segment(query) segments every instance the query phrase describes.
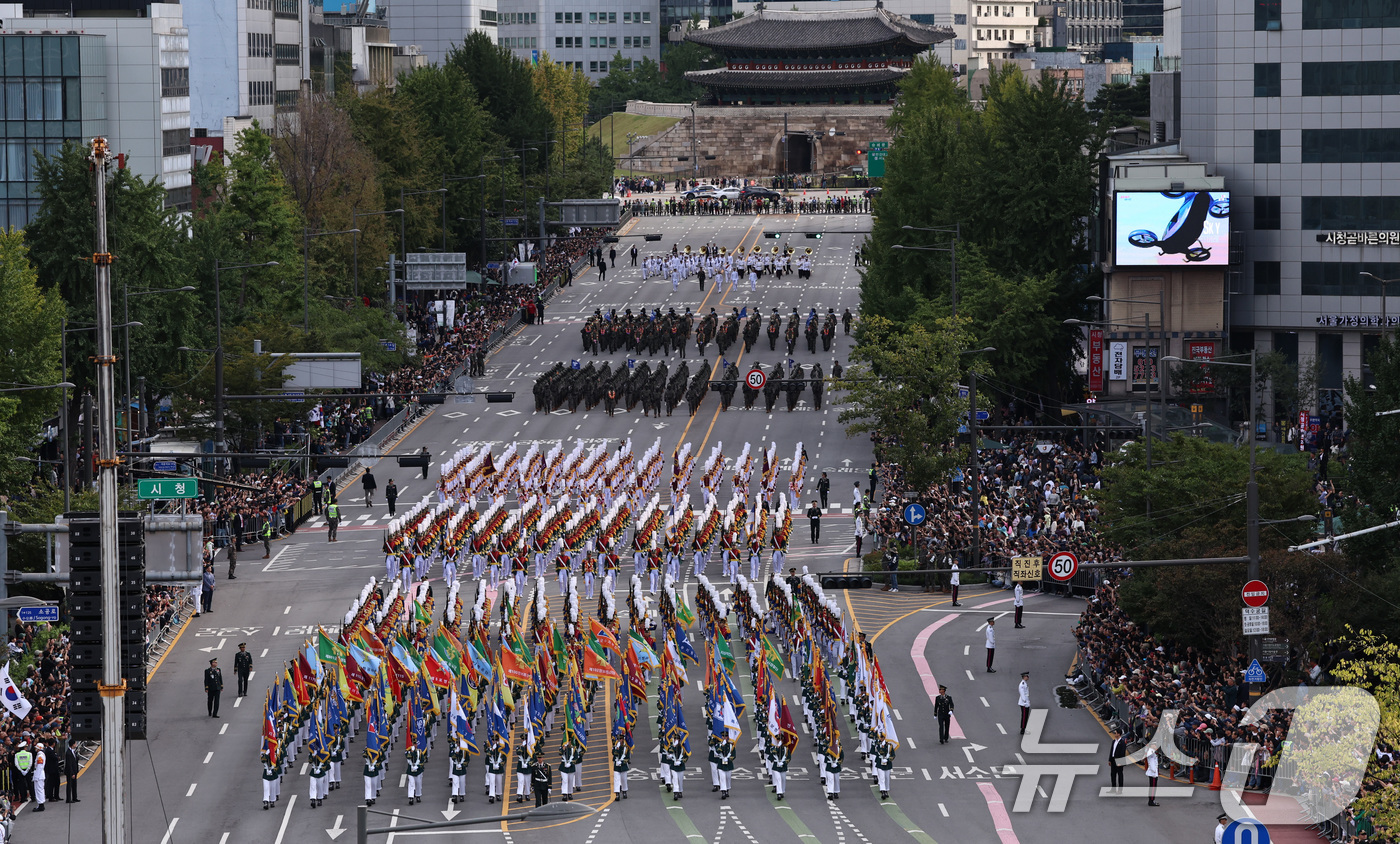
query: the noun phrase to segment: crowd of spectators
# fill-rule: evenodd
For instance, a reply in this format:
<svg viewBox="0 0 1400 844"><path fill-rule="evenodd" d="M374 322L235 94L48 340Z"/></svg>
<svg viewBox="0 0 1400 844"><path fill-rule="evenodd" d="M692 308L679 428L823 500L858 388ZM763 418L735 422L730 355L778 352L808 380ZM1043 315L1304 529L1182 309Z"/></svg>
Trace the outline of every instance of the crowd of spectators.
<svg viewBox="0 0 1400 844"><path fill-rule="evenodd" d="M829 195L805 197L796 196L779 198L752 196L742 196L732 199L720 197L700 197L689 199L674 197L663 199L632 199L624 204L626 209L635 216L682 216L689 215L712 216L741 215L767 213L772 214L864 214L870 212L870 199L860 195Z"/></svg>

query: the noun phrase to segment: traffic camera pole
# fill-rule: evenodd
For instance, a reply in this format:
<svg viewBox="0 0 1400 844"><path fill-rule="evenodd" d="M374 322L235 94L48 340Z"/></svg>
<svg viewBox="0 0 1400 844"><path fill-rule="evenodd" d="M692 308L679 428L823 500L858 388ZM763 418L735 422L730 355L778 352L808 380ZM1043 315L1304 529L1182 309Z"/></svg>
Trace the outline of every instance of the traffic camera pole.
<svg viewBox="0 0 1400 844"><path fill-rule="evenodd" d="M120 620L118 609L119 581L117 551L117 471L114 378L110 269L112 257L107 250L107 211L105 203L105 176L111 156L106 138L98 136L91 141L91 160L94 166L96 241L92 260L95 266L98 426L98 479L103 649L102 682L98 685L102 703L103 774L102 795L103 844L123 844L125 839L124 702L126 686L122 678Z"/></svg>

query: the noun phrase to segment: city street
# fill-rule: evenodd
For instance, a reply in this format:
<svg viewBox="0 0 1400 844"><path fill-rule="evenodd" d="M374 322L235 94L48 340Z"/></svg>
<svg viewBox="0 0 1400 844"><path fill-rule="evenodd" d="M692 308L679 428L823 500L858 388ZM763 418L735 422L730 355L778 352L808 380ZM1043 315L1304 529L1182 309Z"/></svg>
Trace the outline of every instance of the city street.
<svg viewBox="0 0 1400 844"><path fill-rule="evenodd" d="M748 442L755 453L775 442L785 470L799 442L809 454L803 506L816 495L816 478L827 471L832 489L819 544L810 543L804 519L795 515L789 564L816 572L853 568L852 485L864 485L873 457L869 440L846 438L832 394L819 412L806 391L796 410L720 410L718 394L709 393L693 418L682 405L670 416L642 419L640 410L535 413L530 388L555 362L587 361L578 332L596 308L715 311L858 311L860 277L852 255L871 227L869 216L643 217L622 228L616 265L604 284L588 269L549 302L543 324L523 325L493 357L474 389L515 392L511 404L459 403L450 395L372 467L382 494L367 508L357 477L340 485L344 520L337 543L328 544L324 520L316 517L273 546L269 560L245 550L236 581L219 580L211 612L191 620L150 679L150 739L129 744L129 840L159 844L301 844L354 841L356 809L363 801L362 734L349 748L343 782L318 809L308 808L304 750L284 779L277 807L262 811L259 753L264 692L317 627L336 633L352 600L372 576L383 579L384 484L397 482L399 512L431 493L438 473L398 468L395 457L427 447L437 463L464 447L549 446L604 443L612 451L629 437L638 456L658 440L664 456L688 441L699 465L718 442L731 460ZM606 743L609 694L598 694L579 800L592 813L562 822L513 822L374 837L370 841L458 840L471 834L490 842L623 842L879 844L912 838L918 842L1063 844L1111 837L1146 844L1208 840L1219 797L1202 787L1188 796L1158 796L1163 808L1148 808L1144 797L1102 798L1110 737L1089 712L1061 707L1057 691L1073 661L1080 600L1028 594L1024 630L1011 627L1012 593L971 585L955 609L947 595L915 591L827 593L872 641L890 688L900 740L889 800L881 800L860 757L854 724L847 719L841 800L824 800L805 727L792 761L787 800L778 802L765 782L747 713L729 801L710 791L696 670L684 698L693 747L685 799L677 802L658 783L654 709L639 716L628 800L614 800ZM812 280L761 278L756 292L687 279L675 294L667 278L642 279L626 255L635 243L642 257L710 242L726 249L781 246L815 250ZM409 807L400 780L404 769L401 743L391 758L384 788L370 826L501 815L530 804L486 803L482 759L472 758L465 804L449 803L445 724L429 761L423 803ZM24 811L15 824L22 841L92 840L100 815L100 766L91 766L79 782L81 804L54 803L43 816ZM1038 752L1034 735L1020 736L1016 686L1029 670L1032 708L1046 711L1040 742L1061 747ZM1025 786L1020 772L1027 766L1071 766L1078 773L1061 812L1054 773ZM217 656L226 682L218 718L206 715L200 675ZM957 705L950 743L940 746L932 699L943 682ZM846 363L853 338L838 333L833 352L809 355L803 342L792 357L800 365ZM729 349L741 370L788 361L761 337L751 354ZM232 656L245 641L255 666L247 697L237 698ZM997 674L985 672L984 634L988 618L998 618ZM553 577L545 587L556 618L561 604ZM1141 768L1128 769L1128 786L1146 785ZM781 691L795 701L799 685L788 677ZM691 597L697 583L687 564L683 584ZM446 591L433 571L439 616ZM545 743L557 767L558 731ZM706 350L718 373L721 359L713 345ZM626 352L602 358L625 367ZM723 591L716 562L708 575ZM661 233L660 242L643 242L643 233ZM476 585L463 583L465 601Z"/></svg>

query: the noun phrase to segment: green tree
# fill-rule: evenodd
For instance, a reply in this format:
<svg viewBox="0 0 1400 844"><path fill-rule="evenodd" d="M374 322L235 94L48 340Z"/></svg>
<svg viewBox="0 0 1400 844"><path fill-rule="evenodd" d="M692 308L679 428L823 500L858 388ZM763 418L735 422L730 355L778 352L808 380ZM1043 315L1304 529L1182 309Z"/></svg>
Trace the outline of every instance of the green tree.
<svg viewBox="0 0 1400 844"><path fill-rule="evenodd" d="M1345 486L1359 502L1348 508L1345 519L1349 530L1374 526L1394 519L1400 504L1400 452L1395 446L1397 433L1400 429L1400 416L1379 416L1375 414L1400 408L1400 345L1392 335L1384 335L1365 361L1373 375L1374 390L1370 389L1356 377L1348 377L1345 384L1346 407L1345 414L1349 428ZM1369 571L1380 572L1396 569L1397 556L1395 530L1388 530L1349 539L1345 545L1348 557Z"/></svg>
<svg viewBox="0 0 1400 844"><path fill-rule="evenodd" d="M30 263L23 231L0 229L0 337L5 338L0 349L0 490L19 490L24 479L34 473L33 465L16 461L17 456L30 456L44 421L59 406L61 391L54 389L17 391L15 386L55 384L61 380L61 323L66 307L55 289L41 290L36 273Z"/></svg>
<svg viewBox="0 0 1400 844"><path fill-rule="evenodd" d="M722 61L714 51L695 42L686 41L667 48L664 55L664 82L661 94L664 102L689 102L699 99L704 93L703 87L686 79L684 74L689 71L708 69L722 65Z"/></svg>
<svg viewBox="0 0 1400 844"><path fill-rule="evenodd" d="M966 400L958 397L958 384L966 362L960 358L970 339L962 323L943 319L932 332L920 324L898 324L879 316L866 316L862 321L857 344L851 353L851 363L836 386L845 393L840 419L848 437L878 432L883 436L880 458L901 466L906 483L916 491L940 480L962 461L961 451L947 445L954 441L961 413L965 415Z"/></svg>
<svg viewBox="0 0 1400 844"><path fill-rule="evenodd" d="M1142 74L1132 83L1111 82L1101 87L1094 98L1086 107L1088 115L1100 129L1105 130L1134 125L1134 118L1147 118L1150 112L1150 75Z"/></svg>
<svg viewBox="0 0 1400 844"><path fill-rule="evenodd" d="M545 138L545 133L555 129L548 108L537 91L530 63L516 57L506 48L496 45L483 31L473 31L460 45L448 53L445 63L461 70L494 121L493 130L503 138L507 148L519 149L531 140Z"/></svg>
<svg viewBox="0 0 1400 844"><path fill-rule="evenodd" d="M82 328L95 325L95 274L91 259L95 243L94 184L84 147L69 142L53 157L36 156L36 171L41 208L24 233L31 261L44 288L55 291L67 305L69 327ZM111 289L114 322L121 322L123 290L168 289L188 285L189 236L183 216L165 205L165 189L158 181L142 179L127 169L112 169L107 175L108 248L114 257ZM147 376L155 393L163 393L169 349L199 338L203 322L195 297L185 295L137 296L130 299L131 318L144 324L131 332L132 372ZM77 394L91 389L95 368L85 363L95 352L95 334L77 330L66 337L71 365L67 379L78 385Z"/></svg>
<svg viewBox="0 0 1400 844"><path fill-rule="evenodd" d="M266 319L224 329L223 338L225 351L224 384L227 395L254 395L275 392L285 383L285 369L292 361L291 357L273 358L273 353L307 351L305 335L281 316L270 316ZM252 452L262 433L270 429L277 419L300 418L305 412L305 406L283 401L234 399L226 402L225 413L226 441L230 452ZM177 423L201 440L214 438L213 405L209 398L214 394L215 371L212 354L190 353L189 357L196 358L198 367L192 380L175 391L171 405ZM253 340L262 340L263 353L253 354Z"/></svg>

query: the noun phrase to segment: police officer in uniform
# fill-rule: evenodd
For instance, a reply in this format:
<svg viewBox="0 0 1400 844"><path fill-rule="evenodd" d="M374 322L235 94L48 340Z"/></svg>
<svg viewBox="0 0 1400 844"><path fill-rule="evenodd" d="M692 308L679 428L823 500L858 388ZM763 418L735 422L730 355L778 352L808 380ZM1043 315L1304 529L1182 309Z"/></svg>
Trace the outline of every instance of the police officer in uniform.
<svg viewBox="0 0 1400 844"><path fill-rule="evenodd" d="M246 651L246 642L238 645L239 649L234 658L234 668L238 681L238 689L237 696L241 697L247 695L248 680L252 669L252 661L251 654Z"/></svg>
<svg viewBox="0 0 1400 844"><path fill-rule="evenodd" d="M333 542L337 541L336 536L340 520L340 508L338 503L333 497L326 509L326 513L328 528L328 541Z"/></svg>
<svg viewBox="0 0 1400 844"><path fill-rule="evenodd" d="M261 539L265 549L264 559L270 558L270 543L273 536L273 526L272 522L273 512L270 508L265 514L261 530Z"/></svg>

